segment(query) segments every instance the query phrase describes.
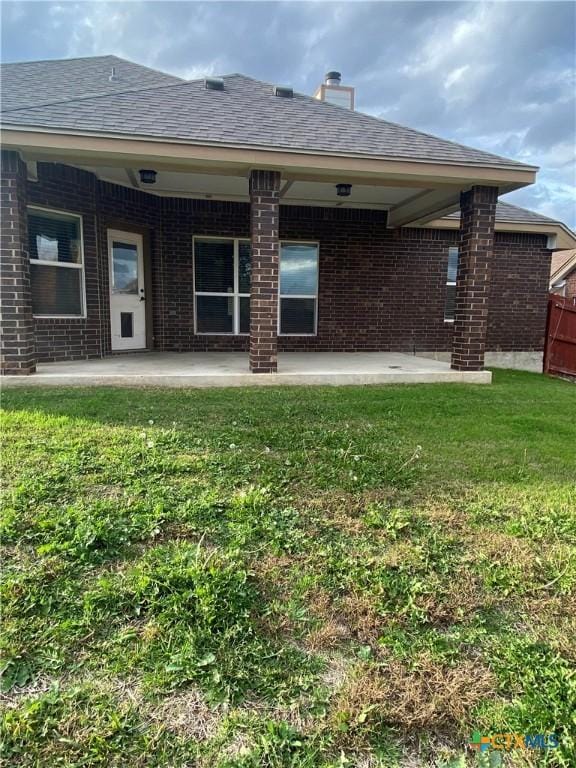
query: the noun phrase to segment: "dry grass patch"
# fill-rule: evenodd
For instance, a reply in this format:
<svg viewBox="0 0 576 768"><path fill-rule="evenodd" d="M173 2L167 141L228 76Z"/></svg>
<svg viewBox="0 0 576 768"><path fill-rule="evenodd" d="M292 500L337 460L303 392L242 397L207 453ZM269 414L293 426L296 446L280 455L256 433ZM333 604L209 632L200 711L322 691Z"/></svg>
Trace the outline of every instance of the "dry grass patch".
<svg viewBox="0 0 576 768"><path fill-rule="evenodd" d="M358 745L371 740L381 727L391 726L407 732L425 728L441 729L446 726L458 726L465 722L471 709L483 699L495 693L496 682L490 670L470 661L464 661L455 666L446 666L421 655L412 668L394 659L377 666L360 665L334 697L331 718L340 725L344 743Z"/></svg>
<svg viewBox="0 0 576 768"><path fill-rule="evenodd" d="M195 687L190 687L182 691L178 691L165 697L157 703L140 705L140 711L145 718L161 725L168 730L180 736L198 741L204 741L210 739L216 734L221 722L221 715L216 709L209 708L200 692Z"/></svg>

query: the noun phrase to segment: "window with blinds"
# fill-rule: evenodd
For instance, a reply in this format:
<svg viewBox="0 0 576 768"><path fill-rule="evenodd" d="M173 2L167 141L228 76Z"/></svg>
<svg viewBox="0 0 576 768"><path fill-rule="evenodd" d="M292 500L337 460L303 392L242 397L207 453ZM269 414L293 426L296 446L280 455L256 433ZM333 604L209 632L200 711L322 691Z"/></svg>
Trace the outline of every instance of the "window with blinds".
<svg viewBox="0 0 576 768"><path fill-rule="evenodd" d="M85 312L84 301L84 268L81 217L75 215L30 207L28 211L28 231L33 315L40 317L83 317Z"/></svg>
<svg viewBox="0 0 576 768"><path fill-rule="evenodd" d="M194 239L194 281L196 334L248 334L250 330L250 293L251 269L250 240L200 237ZM283 335L312 335L316 334L318 281L318 244L286 243L281 244L280 255L279 333Z"/></svg>
<svg viewBox="0 0 576 768"><path fill-rule="evenodd" d="M447 287L444 320L450 322L454 320L455 312L456 286L458 263L458 247L450 247L448 254L447 280L446 285Z"/></svg>
<svg viewBox="0 0 576 768"><path fill-rule="evenodd" d="M246 240L215 238L194 238L194 281L196 324L196 334L249 334L250 310L250 242Z"/></svg>
<svg viewBox="0 0 576 768"><path fill-rule="evenodd" d="M318 245L302 243L282 243L280 255L280 316L279 331L281 335L312 335L316 334L317 316L318 270Z"/></svg>

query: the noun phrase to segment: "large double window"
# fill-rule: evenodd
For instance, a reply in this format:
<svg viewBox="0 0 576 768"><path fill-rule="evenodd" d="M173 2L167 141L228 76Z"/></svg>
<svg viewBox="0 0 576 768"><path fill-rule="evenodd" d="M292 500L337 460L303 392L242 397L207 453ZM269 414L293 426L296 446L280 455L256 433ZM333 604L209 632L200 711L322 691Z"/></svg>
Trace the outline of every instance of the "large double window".
<svg viewBox="0 0 576 768"><path fill-rule="evenodd" d="M85 313L84 288L84 272L81 216L31 207L28 210L28 231L31 272L32 307L34 315L40 317L83 317Z"/></svg>
<svg viewBox="0 0 576 768"><path fill-rule="evenodd" d="M198 236L194 241L194 277L196 334L248 334L250 329L250 279L251 271L250 240ZM314 335L316 331L318 268L318 245L314 244L282 242L280 252L279 333L286 335Z"/></svg>

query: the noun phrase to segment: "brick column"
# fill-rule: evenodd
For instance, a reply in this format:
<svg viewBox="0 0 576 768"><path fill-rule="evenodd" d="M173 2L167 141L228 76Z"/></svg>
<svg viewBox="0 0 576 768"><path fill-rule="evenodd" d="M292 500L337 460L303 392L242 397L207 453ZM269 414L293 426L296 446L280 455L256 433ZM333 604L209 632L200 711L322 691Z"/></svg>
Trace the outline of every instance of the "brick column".
<svg viewBox="0 0 576 768"><path fill-rule="evenodd" d="M488 317L488 309L490 273L493 249L495 214L498 191L495 187L475 186L461 195L461 213L459 255L456 292L455 315L451 367L456 370L478 371L483 369Z"/></svg>
<svg viewBox="0 0 576 768"><path fill-rule="evenodd" d="M16 152L1 151L0 185L1 189L0 270L0 344L1 348L0 369L2 374L22 375L35 373L36 358L32 309L28 247L26 199L27 168Z"/></svg>
<svg viewBox="0 0 576 768"><path fill-rule="evenodd" d="M249 361L251 373L272 373L277 371L277 329L278 307L279 265L279 203L280 173L275 171L253 170L250 175L251 261L250 336L250 346Z"/></svg>

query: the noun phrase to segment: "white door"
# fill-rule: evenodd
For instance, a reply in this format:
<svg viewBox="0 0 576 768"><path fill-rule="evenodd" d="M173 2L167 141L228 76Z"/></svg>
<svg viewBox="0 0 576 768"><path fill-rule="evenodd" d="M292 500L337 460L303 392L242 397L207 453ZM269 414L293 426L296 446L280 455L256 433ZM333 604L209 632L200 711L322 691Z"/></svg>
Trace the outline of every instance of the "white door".
<svg viewBox="0 0 576 768"><path fill-rule="evenodd" d="M112 350L133 350L146 348L146 329L145 292L142 236L132 233L108 230L108 239L110 274L110 303Z"/></svg>

